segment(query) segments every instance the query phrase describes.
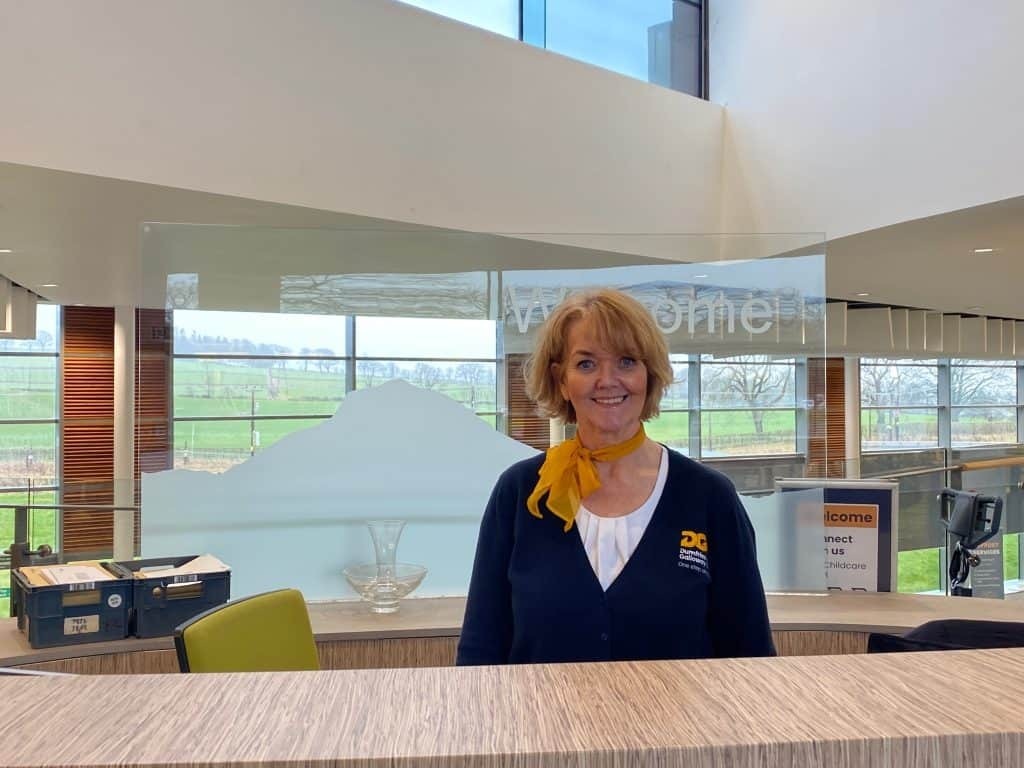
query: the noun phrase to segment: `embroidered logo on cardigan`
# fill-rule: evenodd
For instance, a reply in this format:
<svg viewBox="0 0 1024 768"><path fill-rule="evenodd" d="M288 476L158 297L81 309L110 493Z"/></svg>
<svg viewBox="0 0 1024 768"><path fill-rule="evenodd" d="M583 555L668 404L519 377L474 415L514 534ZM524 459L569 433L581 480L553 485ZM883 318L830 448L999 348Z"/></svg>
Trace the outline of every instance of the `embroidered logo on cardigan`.
<svg viewBox="0 0 1024 768"><path fill-rule="evenodd" d="M683 529L681 536L680 548L696 548L705 554L708 550L706 534Z"/></svg>
<svg viewBox="0 0 1024 768"><path fill-rule="evenodd" d="M706 577L710 577L707 553L708 549L707 537L705 533L688 530L682 530L681 535L678 566L697 573Z"/></svg>

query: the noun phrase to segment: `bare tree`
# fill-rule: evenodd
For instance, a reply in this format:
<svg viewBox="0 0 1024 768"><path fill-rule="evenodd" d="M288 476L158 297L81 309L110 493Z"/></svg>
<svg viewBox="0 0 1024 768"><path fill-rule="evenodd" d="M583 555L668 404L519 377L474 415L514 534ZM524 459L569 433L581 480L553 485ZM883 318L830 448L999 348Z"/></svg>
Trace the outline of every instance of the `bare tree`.
<svg viewBox="0 0 1024 768"><path fill-rule="evenodd" d="M862 405L878 408L871 411L874 417L874 425L870 417L868 421L868 440L881 438L887 428L888 410L876 407L884 405L891 405L890 393L893 389L893 366L883 365L862 365L860 369L861 383L861 397Z"/></svg>
<svg viewBox="0 0 1024 768"><path fill-rule="evenodd" d="M375 361L359 361L357 364L357 373L363 380L363 386L369 388L374 386L378 376L382 376L385 372L385 367L382 363Z"/></svg>
<svg viewBox="0 0 1024 768"><path fill-rule="evenodd" d="M874 415L874 435L872 435L872 423L869 419L867 439L886 440L897 442L901 441L901 411L906 408L934 406L937 402L937 368L932 364L901 363L894 360L874 360L861 362L861 395L862 405L871 407Z"/></svg>
<svg viewBox="0 0 1024 768"><path fill-rule="evenodd" d="M39 347L39 352L45 352L49 348L53 341L53 337L47 330L39 330L36 337L35 342Z"/></svg>
<svg viewBox="0 0 1024 768"><path fill-rule="evenodd" d="M763 435L765 410L778 404L788 395L792 397L791 387L793 368L790 364L773 364L767 356L749 356L741 362L722 364L708 364L705 368L711 368L707 389L709 401L717 400L721 403L740 402L750 409L756 435Z"/></svg>
<svg viewBox="0 0 1024 768"><path fill-rule="evenodd" d="M954 365L950 366L951 405L968 405L1013 404L1014 396L999 392L1001 375L1006 369L994 366L973 366Z"/></svg>
<svg viewBox="0 0 1024 768"><path fill-rule="evenodd" d="M413 376L418 385L426 389L433 389L439 384L443 377L444 373L439 367L422 362L418 362L415 366Z"/></svg>
<svg viewBox="0 0 1024 768"><path fill-rule="evenodd" d="M457 366L454 371L454 377L457 382L466 386L469 388L469 402L466 404L472 409L476 410L476 402L477 388L486 385L489 371L485 365L474 363L464 363Z"/></svg>

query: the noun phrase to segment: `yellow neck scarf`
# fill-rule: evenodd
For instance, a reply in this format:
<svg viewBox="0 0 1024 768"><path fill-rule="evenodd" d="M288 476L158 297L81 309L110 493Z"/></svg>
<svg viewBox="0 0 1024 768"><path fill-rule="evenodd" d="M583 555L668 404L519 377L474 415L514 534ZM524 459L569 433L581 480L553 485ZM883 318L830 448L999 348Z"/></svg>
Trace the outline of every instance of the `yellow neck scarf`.
<svg viewBox="0 0 1024 768"><path fill-rule="evenodd" d="M542 518L538 503L544 493L548 493L546 505L550 512L566 522L564 529L567 533L572 526L582 499L599 489L601 485L594 461L614 461L636 451L647 438L642 424L636 434L624 442L592 451L582 446L578 436L547 449L545 460L539 471L539 479L526 504L532 516Z"/></svg>

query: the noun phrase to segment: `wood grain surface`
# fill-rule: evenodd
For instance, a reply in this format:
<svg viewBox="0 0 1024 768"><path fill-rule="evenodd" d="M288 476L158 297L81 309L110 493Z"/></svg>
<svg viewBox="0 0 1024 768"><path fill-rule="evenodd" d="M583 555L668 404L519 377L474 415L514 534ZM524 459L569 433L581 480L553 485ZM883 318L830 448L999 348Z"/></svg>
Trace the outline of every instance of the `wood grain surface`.
<svg viewBox="0 0 1024 768"><path fill-rule="evenodd" d="M722 768L981 765L996 768L1024 765L1024 713L1018 703L1024 686L1024 649L990 651L697 661L213 675L89 676L62 678L0 678L0 719L13 737L2 741L0 763L6 766L320 766L457 766L471 768L514 764L522 768L672 765ZM960 716L951 715L951 701L963 708Z"/></svg>

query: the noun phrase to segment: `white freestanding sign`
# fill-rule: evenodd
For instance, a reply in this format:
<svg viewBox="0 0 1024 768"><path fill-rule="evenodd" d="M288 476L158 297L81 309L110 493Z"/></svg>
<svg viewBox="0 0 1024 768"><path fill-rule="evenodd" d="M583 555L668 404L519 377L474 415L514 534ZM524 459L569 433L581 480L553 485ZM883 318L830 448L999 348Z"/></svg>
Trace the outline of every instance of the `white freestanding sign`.
<svg viewBox="0 0 1024 768"><path fill-rule="evenodd" d="M814 488L822 490L826 584L829 591L895 591L897 582L897 551L896 538L898 515L898 484L894 482L840 479L830 480L781 479L776 481L776 490L781 493Z"/></svg>

